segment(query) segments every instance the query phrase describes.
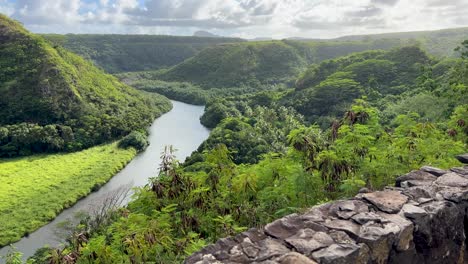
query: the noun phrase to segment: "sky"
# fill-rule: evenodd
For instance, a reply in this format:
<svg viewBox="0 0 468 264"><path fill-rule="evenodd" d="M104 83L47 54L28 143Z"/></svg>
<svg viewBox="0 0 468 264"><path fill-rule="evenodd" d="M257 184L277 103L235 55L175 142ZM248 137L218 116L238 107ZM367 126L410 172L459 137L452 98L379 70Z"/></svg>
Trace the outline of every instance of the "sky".
<svg viewBox="0 0 468 264"><path fill-rule="evenodd" d="M224 36L249 38L266 37L278 39L290 37L317 38L331 38L346 35L367 34L391 32L429 30L468 26L468 0L0 0L0 12L22 22L28 30L38 33L94 33L192 35L195 31L202 30Z"/></svg>

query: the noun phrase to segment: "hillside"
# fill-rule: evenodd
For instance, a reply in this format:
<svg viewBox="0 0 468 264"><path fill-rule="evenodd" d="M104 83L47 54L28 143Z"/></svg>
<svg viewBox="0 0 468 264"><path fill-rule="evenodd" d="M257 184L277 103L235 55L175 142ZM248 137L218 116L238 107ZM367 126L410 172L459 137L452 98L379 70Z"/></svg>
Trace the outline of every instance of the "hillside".
<svg viewBox="0 0 468 264"><path fill-rule="evenodd" d="M413 170L414 185L429 186L423 181L437 178L414 171L425 165L446 169L462 165L454 156L465 152L468 140L467 58L444 60L432 59L419 47L410 46L384 51L366 51L327 61L315 66L321 74L310 76L311 84L293 91L275 92L271 91L220 98L207 103L202 121L213 128L207 140L182 164L176 160L174 148L167 148L163 154L159 174L138 191L133 201L123 210L110 211L107 216L109 224L97 225L101 219L89 217L78 226L69 229L69 234L83 234L82 243L72 243L63 251L46 248L36 253L35 259L47 259L54 252L58 252L59 263L65 263L70 256L78 259L77 263L144 263L156 260L160 263L182 263L186 257L219 240L227 248L233 246L234 240L219 239L251 229L267 227L270 233L279 230L288 240L301 245L318 237L311 231L298 239L290 238L289 233L296 233L305 222L297 222L300 213L308 212L308 220L318 219L323 223L321 211L311 214L307 208L321 204L344 218L339 223L326 226L341 230L352 209L341 209L328 202L356 196L358 192L376 191L410 178L400 176ZM235 260L243 263L251 260L245 256L263 255L255 260L264 261L266 256L282 246L260 233L250 236L253 241L239 237L245 250L225 252L204 258L209 262L217 257L222 262L235 253ZM398 213L400 209L391 209L380 200L373 204L379 208L383 203L388 213ZM306 122L294 109L301 110L314 110L304 113L310 122ZM331 118L320 127L315 124L320 117ZM340 241L353 241L344 233L337 236ZM264 252L250 246L259 241L259 245ZM463 50L468 55L468 41ZM218 250L219 244L207 248ZM269 224L286 215L291 216ZM437 173L443 170L427 168ZM358 222L350 224L354 225L359 230ZM349 253L342 256L358 256ZM450 201L455 196L447 196Z"/></svg>
<svg viewBox="0 0 468 264"><path fill-rule="evenodd" d="M290 40L282 41L267 41L227 44L208 48L191 58L161 74L160 78L166 81L186 81L207 88L219 87L256 86L268 85L291 82L297 74L304 70L307 65L354 52L372 49L389 49L402 43L356 42L306 42Z"/></svg>
<svg viewBox="0 0 468 264"><path fill-rule="evenodd" d="M170 108L170 101L158 95L145 95L121 83L114 77L106 74L82 58L59 47L53 47L42 37L27 32L19 23L1 15L0 20L0 90L2 94L0 101L0 156L26 155L30 153L80 149L124 136L134 130L145 128L158 115Z"/></svg>
<svg viewBox="0 0 468 264"><path fill-rule="evenodd" d="M415 89L419 83L421 74L435 64L430 58L428 54L416 46L408 46L393 49L389 51L366 51L335 59L323 61L322 63L309 66L307 70L299 76L296 82L296 89L283 99L286 105L293 107L310 120L327 126L330 122L329 118L341 115L354 100L364 95L373 100L381 99L390 95L397 95Z"/></svg>
<svg viewBox="0 0 468 264"><path fill-rule="evenodd" d="M454 48L458 46L461 42L465 40L468 33L468 27L456 28L431 31L402 32L378 34L362 35L346 36L338 38L335 40L344 41L374 41L378 40L387 42L390 41L402 41L415 40L420 43L421 47L431 54L438 56L455 56Z"/></svg>
<svg viewBox="0 0 468 264"><path fill-rule="evenodd" d="M241 39L231 38L205 37L189 37L146 35L80 35L70 34L64 35L48 34L43 36L55 45L62 46L71 51L93 61L97 65L106 71L112 73L149 70L153 70L173 66L193 56L201 50L207 47L223 43L238 42L242 41Z"/></svg>

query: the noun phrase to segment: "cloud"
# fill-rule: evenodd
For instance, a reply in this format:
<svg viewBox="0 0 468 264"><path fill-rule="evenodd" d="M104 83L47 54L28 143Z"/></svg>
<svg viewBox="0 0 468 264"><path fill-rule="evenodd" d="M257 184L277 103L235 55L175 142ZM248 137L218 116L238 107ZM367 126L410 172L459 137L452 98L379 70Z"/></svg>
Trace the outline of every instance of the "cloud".
<svg viewBox="0 0 468 264"><path fill-rule="evenodd" d="M371 4L375 4L379 5L380 4L384 5L393 6L397 3L398 3L399 0L371 0Z"/></svg>
<svg viewBox="0 0 468 264"><path fill-rule="evenodd" d="M465 15L468 11L468 3L464 0L355 0L351 1L335 0L161 0L0 0L0 12L5 13L22 22L30 29L51 32L79 32L154 33L187 34L197 30L210 30L217 34L233 36L257 36L281 38L293 36L308 37L334 37L342 35L435 29L468 25L468 20Z"/></svg>

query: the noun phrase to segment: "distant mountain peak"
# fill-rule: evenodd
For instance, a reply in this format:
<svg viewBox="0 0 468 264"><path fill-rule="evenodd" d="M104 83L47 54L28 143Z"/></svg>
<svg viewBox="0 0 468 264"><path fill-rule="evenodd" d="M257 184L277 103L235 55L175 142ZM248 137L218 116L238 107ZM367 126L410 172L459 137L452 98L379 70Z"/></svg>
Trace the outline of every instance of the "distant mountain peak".
<svg viewBox="0 0 468 264"><path fill-rule="evenodd" d="M207 31L201 31L203 30L194 32L193 36L198 37L213 37L218 38L223 37L218 35L217 35Z"/></svg>

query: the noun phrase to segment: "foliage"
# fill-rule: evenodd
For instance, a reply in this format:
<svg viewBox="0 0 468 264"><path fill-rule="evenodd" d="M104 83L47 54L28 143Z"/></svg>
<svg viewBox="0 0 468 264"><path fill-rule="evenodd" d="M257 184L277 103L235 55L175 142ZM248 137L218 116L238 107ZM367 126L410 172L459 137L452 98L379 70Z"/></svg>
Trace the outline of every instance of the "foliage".
<svg viewBox="0 0 468 264"><path fill-rule="evenodd" d="M78 56L58 47L54 48L42 37L29 33L18 23L2 15L0 19L0 34L5 41L0 43L0 90L2 94L0 101L0 125L3 135L7 130L7 135L2 138L0 144L0 156L28 155L37 152L51 152L67 150L78 150L125 136L134 130L145 128L158 116L170 109L170 102L164 97L154 94L143 94L119 82L116 78L106 74Z"/></svg>
<svg viewBox="0 0 468 264"><path fill-rule="evenodd" d="M82 35L70 34L64 35L48 34L42 36L57 46L61 46L87 59L94 61L96 65L111 73L153 70L173 66L193 56L204 48L224 43L241 42L241 39L233 38L184 37L178 36L126 35L98 35L88 34Z"/></svg>
<svg viewBox="0 0 468 264"><path fill-rule="evenodd" d="M296 82L296 90L283 98L284 104L295 108L311 122L316 122L323 128L327 127L333 119L343 114L353 100L359 98L363 95L367 96L372 103L377 102L383 98L413 90L423 81L424 66L430 67L433 62L422 50L415 46L395 48L389 51L366 51L312 65L302 74ZM424 85L430 86L431 75L427 75Z"/></svg>
<svg viewBox="0 0 468 264"><path fill-rule="evenodd" d="M137 131L133 131L128 135L123 138L119 143L119 147L124 148L134 147L136 150L140 152L146 149L149 144L148 140L146 135L142 133Z"/></svg>
<svg viewBox="0 0 468 264"><path fill-rule="evenodd" d="M217 144L198 154L201 158L181 165L175 160L172 148L166 148L158 177L153 178L147 186L138 190L135 198L115 222L97 232L92 233L82 248L71 245L68 250L79 255L78 263L101 262L142 262L155 260L159 263L181 262L184 257L221 237L229 236L244 230L248 227L258 227L277 218L324 201L354 195L358 189L365 186L372 189L378 189L394 181L396 176L426 164L445 168L461 164L453 157L464 149L463 143L455 140L436 124L418 122L417 114L401 115L394 120L394 129L387 130L380 124L379 111L360 98L352 106L345 116L326 131L316 126L299 126L291 130L287 138L290 147L284 152L271 151L255 164L234 164L237 145ZM232 136L249 128L248 117L226 117L215 129L231 130Z"/></svg>
<svg viewBox="0 0 468 264"><path fill-rule="evenodd" d="M213 47L167 71L139 73L120 76L155 81L147 86L160 85L169 93L188 87L186 95L194 91L214 91L214 96L202 93L207 103L206 111L201 121L214 129L209 138L182 164L176 160L173 148L167 147L162 154L159 174L150 180L147 186L136 189L132 202L125 208L110 213L109 221L95 228L92 221L83 221L75 228L66 249L46 249L47 260L62 264L70 256L78 257L77 263L141 263L153 261L160 263L179 263L185 256L222 237L232 235L251 227L259 227L277 218L325 201L351 196L364 186L374 191L393 183L397 176L425 165L447 168L461 164L453 157L467 150L467 64L464 58L446 61L431 58L417 46L407 46L385 51L362 52L312 65L300 76L295 90L263 91L218 98L217 93L242 84L246 87L262 87L263 83L289 82L297 66L304 65L316 58L312 52L320 46L330 57L341 53L340 45L287 41L276 42L231 44ZM271 79L264 61L279 63ZM159 82L157 78L170 78L189 81L193 84ZM348 48L361 50L361 43L354 42ZM306 123L294 109L305 115L310 123ZM395 43L378 43L390 49ZM78 241L75 234L84 234L84 238ZM205 89L219 85L220 90ZM432 109L426 109L427 105L439 106ZM0 136L8 133L1 129Z"/></svg>
<svg viewBox="0 0 468 264"><path fill-rule="evenodd" d="M137 153L133 148L125 149L118 148L117 143L113 143L95 147L75 153L65 154L36 155L27 157L0 160L0 180L3 184L0 187L0 236L0 245L6 245L17 240L38 228L52 219L62 210L72 205L79 199L86 196L92 190L96 190L127 164Z"/></svg>

